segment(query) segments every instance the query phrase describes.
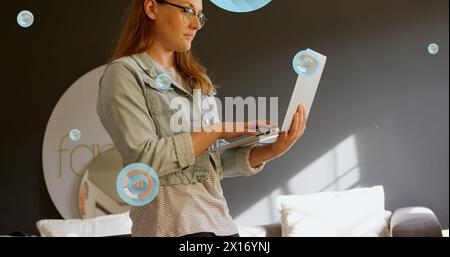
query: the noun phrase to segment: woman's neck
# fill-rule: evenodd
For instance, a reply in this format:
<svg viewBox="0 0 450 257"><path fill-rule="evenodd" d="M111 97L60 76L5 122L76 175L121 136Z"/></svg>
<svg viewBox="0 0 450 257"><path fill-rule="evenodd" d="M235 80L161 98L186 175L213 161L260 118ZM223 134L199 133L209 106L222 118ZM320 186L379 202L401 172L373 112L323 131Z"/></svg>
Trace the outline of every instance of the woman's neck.
<svg viewBox="0 0 450 257"><path fill-rule="evenodd" d="M168 68L174 68L174 51L170 51L164 48L159 42L155 41L149 48L146 52L150 55L151 58L163 67Z"/></svg>

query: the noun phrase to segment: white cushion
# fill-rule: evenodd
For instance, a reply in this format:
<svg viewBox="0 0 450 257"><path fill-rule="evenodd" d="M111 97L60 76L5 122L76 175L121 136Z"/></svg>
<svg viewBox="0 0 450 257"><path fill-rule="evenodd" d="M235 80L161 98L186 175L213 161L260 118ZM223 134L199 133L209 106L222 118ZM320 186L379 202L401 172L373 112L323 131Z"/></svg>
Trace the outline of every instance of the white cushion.
<svg viewBox="0 0 450 257"><path fill-rule="evenodd" d="M265 237L267 236L267 232L264 227L260 226L239 226L238 228L239 236L242 237Z"/></svg>
<svg viewBox="0 0 450 257"><path fill-rule="evenodd" d="M337 192L338 191L316 193L307 195L293 195L279 196L277 199L277 206L281 215L282 235L286 237L335 237L342 236L346 237L357 236L362 236L381 237L389 236L388 226L386 220L386 215L384 199L384 191L382 186L377 186L370 188L362 188Z"/></svg>
<svg viewBox="0 0 450 257"><path fill-rule="evenodd" d="M274 223L270 224L259 225L245 226L238 226L239 233L240 237L280 237L281 235L281 224L277 223Z"/></svg>
<svg viewBox="0 0 450 257"><path fill-rule="evenodd" d="M102 216L90 219L53 220L41 220L37 222L37 227L42 237L98 237L121 235L127 235L131 234L131 230L132 222L129 216L129 212L126 213Z"/></svg>

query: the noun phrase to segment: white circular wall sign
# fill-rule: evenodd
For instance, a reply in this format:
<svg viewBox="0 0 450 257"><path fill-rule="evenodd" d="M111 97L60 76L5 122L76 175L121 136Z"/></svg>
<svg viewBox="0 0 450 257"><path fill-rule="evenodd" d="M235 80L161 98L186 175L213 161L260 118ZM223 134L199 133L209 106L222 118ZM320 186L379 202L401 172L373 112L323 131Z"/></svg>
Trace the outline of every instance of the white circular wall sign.
<svg viewBox="0 0 450 257"><path fill-rule="evenodd" d="M66 219L81 218L78 206L78 193L81 179L90 162L97 156L104 151L113 147L111 139L101 123L96 111L96 107L99 85L99 81L106 67L106 64L89 72L76 81L63 95L56 105L51 115L46 128L43 144L42 155L42 160L45 182L51 198L56 207L62 216ZM73 140L75 136L77 140Z"/></svg>

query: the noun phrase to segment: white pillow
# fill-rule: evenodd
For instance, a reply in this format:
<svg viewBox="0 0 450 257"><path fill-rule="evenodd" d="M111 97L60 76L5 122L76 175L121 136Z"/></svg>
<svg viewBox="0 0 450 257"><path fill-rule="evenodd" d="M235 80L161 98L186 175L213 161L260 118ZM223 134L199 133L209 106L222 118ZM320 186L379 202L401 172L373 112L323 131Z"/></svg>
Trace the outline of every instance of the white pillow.
<svg viewBox="0 0 450 257"><path fill-rule="evenodd" d="M384 200L384 191L382 186L376 186L371 188L362 188L338 192L324 192L305 195L295 195L279 196L277 199L277 205L281 214L282 236L289 237L340 237L365 236L376 237L380 236L384 237L389 235Z"/></svg>
<svg viewBox="0 0 450 257"><path fill-rule="evenodd" d="M266 230L261 226L239 226L238 228L239 236L242 237L266 237L267 235Z"/></svg>
<svg viewBox="0 0 450 257"><path fill-rule="evenodd" d="M132 222L129 216L129 212L126 213L102 216L90 219L55 220L41 220L37 222L37 227L42 237L64 237L69 236L92 237L99 237L121 235L127 235L131 234L131 230Z"/></svg>

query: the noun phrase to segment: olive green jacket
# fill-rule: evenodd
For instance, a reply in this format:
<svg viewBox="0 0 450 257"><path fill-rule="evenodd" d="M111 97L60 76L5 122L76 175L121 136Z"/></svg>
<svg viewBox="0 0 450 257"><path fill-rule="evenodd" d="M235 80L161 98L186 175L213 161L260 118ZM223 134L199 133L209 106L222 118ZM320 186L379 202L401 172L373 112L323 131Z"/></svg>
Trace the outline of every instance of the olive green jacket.
<svg viewBox="0 0 450 257"><path fill-rule="evenodd" d="M251 146L231 149L221 152L205 152L196 157L193 150L191 133L184 132L174 133L170 126L171 117L179 110L170 108L171 101L176 97L184 97L189 100L191 107L195 97L175 82L167 89L161 89L158 85L156 80L161 71L146 52L126 57L115 60L107 67L100 83L97 107L97 112L101 121L121 155L124 165L135 163L144 163L152 167L158 175L161 185L189 184L199 182L204 182L208 179L209 165L213 164L219 178L241 176L250 176L262 170L264 164L255 168L251 167L248 160ZM201 94L202 99L215 101L214 94L208 95ZM218 140L210 149L228 143L223 140ZM218 121L218 113L216 109L215 116L211 120ZM188 116L193 117L192 113Z"/></svg>

